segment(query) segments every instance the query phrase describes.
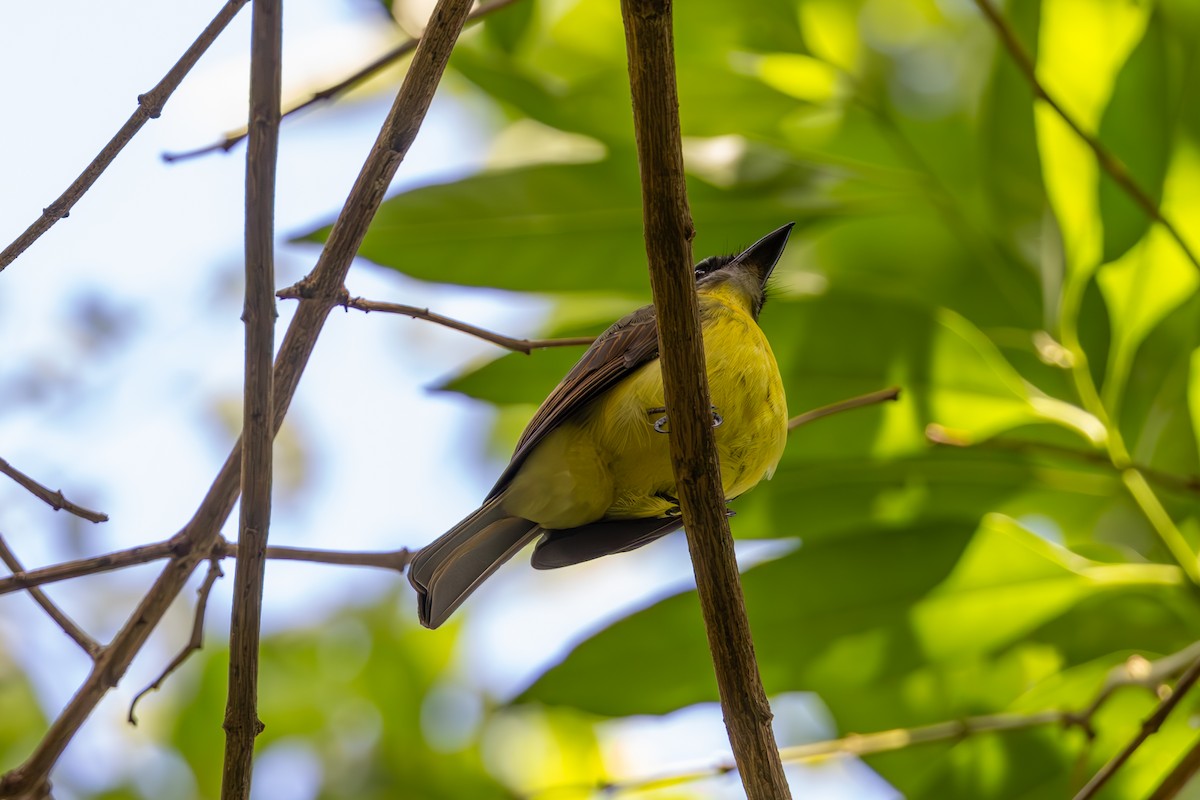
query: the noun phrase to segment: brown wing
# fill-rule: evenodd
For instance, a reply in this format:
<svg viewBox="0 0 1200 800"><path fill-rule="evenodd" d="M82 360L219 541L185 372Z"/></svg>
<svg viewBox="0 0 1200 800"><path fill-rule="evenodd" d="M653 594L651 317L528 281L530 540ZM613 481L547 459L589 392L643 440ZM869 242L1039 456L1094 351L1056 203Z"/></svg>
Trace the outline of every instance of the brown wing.
<svg viewBox="0 0 1200 800"><path fill-rule="evenodd" d="M520 438L511 461L489 494L489 499L499 493L512 478L523 462L542 439L565 420L639 366L657 357L658 347L655 308L649 304L620 319L599 336L537 410Z"/></svg>

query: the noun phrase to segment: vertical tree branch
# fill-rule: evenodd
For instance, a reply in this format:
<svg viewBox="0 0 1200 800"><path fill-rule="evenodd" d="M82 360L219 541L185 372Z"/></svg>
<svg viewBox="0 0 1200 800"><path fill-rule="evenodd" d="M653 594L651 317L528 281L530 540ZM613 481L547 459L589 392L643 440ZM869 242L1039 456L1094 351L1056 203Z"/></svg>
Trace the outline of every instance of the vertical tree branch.
<svg viewBox="0 0 1200 800"><path fill-rule="evenodd" d="M257 696L262 597L271 507L274 324L275 320L273 250L273 220L281 93L281 42L282 0L253 0L250 93L245 201L245 366L243 400L242 495L232 611L228 692L224 726L226 733L222 790L224 800L244 800L250 796L254 743L263 726L257 714Z"/></svg>
<svg viewBox="0 0 1200 800"><path fill-rule="evenodd" d="M278 431L329 311L336 305L345 276L389 185L421 125L473 0L439 0L389 115L350 192L314 269L303 283L312 293L300 303L275 360L273 430ZM240 485L242 443L239 439L192 518L172 541L178 549L120 631L99 656L96 665L25 762L0 778L0 797L19 796L42 783L71 738L110 688L115 686L200 561L207 558L237 498Z"/></svg>
<svg viewBox="0 0 1200 800"><path fill-rule="evenodd" d="M70 210L89 189L146 122L159 116L166 101L203 54L248 0L228 0L210 23L157 85L148 92L138 97L138 106L126 122L70 186L49 206L44 209L42 215L0 253L0 271L7 267L35 241L59 220L68 216Z"/></svg>
<svg viewBox="0 0 1200 800"><path fill-rule="evenodd" d="M626 35L636 140L641 172L643 212L651 284L657 315L666 406L672 423L669 436L674 475L731 746L749 800L783 800L790 796L771 726L771 713L757 666L725 508L716 447L712 432L709 394L692 267L691 238L695 235L687 200L682 157L674 60L671 0L621 0Z"/></svg>

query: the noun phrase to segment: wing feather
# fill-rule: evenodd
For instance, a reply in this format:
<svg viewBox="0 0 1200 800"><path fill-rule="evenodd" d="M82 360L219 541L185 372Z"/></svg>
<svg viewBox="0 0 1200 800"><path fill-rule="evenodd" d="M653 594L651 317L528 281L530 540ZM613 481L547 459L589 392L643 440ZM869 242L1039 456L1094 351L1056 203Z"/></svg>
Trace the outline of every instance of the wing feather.
<svg viewBox="0 0 1200 800"><path fill-rule="evenodd" d="M545 436L599 395L639 367L659 356L655 307L649 305L640 308L619 320L602 333L536 411L519 440L512 459L489 494L489 499L500 493L507 485L526 458Z"/></svg>

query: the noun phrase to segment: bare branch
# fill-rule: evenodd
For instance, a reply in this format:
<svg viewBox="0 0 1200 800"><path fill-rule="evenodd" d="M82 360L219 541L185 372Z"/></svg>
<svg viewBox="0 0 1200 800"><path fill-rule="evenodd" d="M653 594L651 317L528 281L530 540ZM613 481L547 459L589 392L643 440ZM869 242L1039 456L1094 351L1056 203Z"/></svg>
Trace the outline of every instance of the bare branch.
<svg viewBox="0 0 1200 800"><path fill-rule="evenodd" d="M412 554L407 548L391 551L366 551L362 552L313 549L279 546L268 546L266 553L267 559L301 561L334 565L379 568L403 573L411 560ZM225 541L222 556L235 556L237 551L236 545Z"/></svg>
<svg viewBox="0 0 1200 800"><path fill-rule="evenodd" d="M265 557L271 517L272 458L274 393L272 367L276 313L274 293L274 211L279 130L282 47L282 0L255 0L252 9L250 99L245 198L245 350L240 518L231 621L228 690L223 728L226 733L221 797L225 800L246 800L250 797L255 739L264 727L258 716L258 681Z"/></svg>
<svg viewBox="0 0 1200 800"><path fill-rule="evenodd" d="M53 491L42 485L18 470L5 460L0 457L0 472L6 475L56 510L65 510L72 514L91 522L96 523L108 521L108 516L103 513L89 510L66 499L61 491Z"/></svg>
<svg viewBox="0 0 1200 800"><path fill-rule="evenodd" d="M1137 182L1124 163L1103 144L1097 136L1084 130L1046 90L1037 77L1034 61L1008 22L990 0L975 0L976 4L992 26L1001 42L1029 83L1036 98L1046 103L1075 133L1093 152L1100 166L1142 210L1149 219L1160 224L1175 240L1182 251L1195 268L1200 269L1200 261L1172 222L1163 215L1157 204Z"/></svg>
<svg viewBox="0 0 1200 800"><path fill-rule="evenodd" d="M59 198L44 209L42 215L0 253L0 272L9 265L35 241L59 220L68 216L70 210L89 189L146 122L159 116L166 101L212 43L246 2L246 0L228 0L209 24L156 86L148 92L138 97L138 106L131 116L93 160Z"/></svg>
<svg viewBox="0 0 1200 800"><path fill-rule="evenodd" d="M25 572L17 572L9 578L0 579L0 595L6 594L54 582L102 573L179 555L186 551L186 543L176 538L167 541L140 546L95 557L67 562ZM339 551L277 546L268 546L266 553L267 559L302 561L335 565L379 568L403 573L411 559L411 553L406 549L390 551ZM219 537L210 555L219 558L236 557L237 546Z"/></svg>
<svg viewBox="0 0 1200 800"><path fill-rule="evenodd" d="M1081 450L1058 444L1017 439L997 438L975 441L965 438L937 424L929 424L925 431L926 439L934 444L960 448L973 447L1029 454L1042 454L1067 458L1107 468L1119 474L1123 471L1116 467L1109 456L1102 452ZM1128 467L1141 473L1148 481L1168 490L1200 494L1200 475L1177 475L1159 470L1132 461Z"/></svg>
<svg viewBox="0 0 1200 800"><path fill-rule="evenodd" d="M846 411L884 402L894 401L898 399L902 390L898 387L891 387L827 405L798 415L789 420L788 427L790 431L819 419Z"/></svg>
<svg viewBox="0 0 1200 800"><path fill-rule="evenodd" d="M1154 661L1150 661L1139 655L1134 655L1110 669L1100 690L1092 703L1077 715L1086 722L1091 719L1105 702L1119 689L1130 686L1139 686L1153 691L1167 681L1180 675L1187 667L1200 658L1200 641L1182 650Z"/></svg>
<svg viewBox="0 0 1200 800"><path fill-rule="evenodd" d="M336 304L344 308L360 310L364 312L379 312L396 314L431 322L474 336L509 350L529 355L536 349L589 345L595 340L594 336L571 337L552 339L520 339L493 332L431 311L427 308L387 302L372 301L359 297L353 298L343 291L342 299ZM280 299L303 299L299 287L290 287L275 293Z"/></svg>
<svg viewBox="0 0 1200 800"><path fill-rule="evenodd" d="M50 583L116 570L181 554L187 550L187 543L176 537L166 541L139 546L98 556L70 561L28 571L16 572L8 578L0 579L0 595L11 593Z"/></svg>
<svg viewBox="0 0 1200 800"><path fill-rule="evenodd" d="M355 182L313 270L304 285L313 291L310 299L301 302L288 329L275 364L275 402L273 428L278 431L306 365L369 224L422 123L470 5L470 0L442 0L434 11L431 21L382 129ZM112 641L105 649L90 673L25 762L0 778L0 797L18 796L43 782L65 747L104 695L118 682L199 562L208 555L237 498L240 482L241 445L238 441L192 518L173 540L179 549Z"/></svg>
<svg viewBox="0 0 1200 800"><path fill-rule="evenodd" d="M786 800L790 795L770 723L772 715L756 661L725 506L716 447L711 425L711 409L692 263L691 240L694 234L685 184L675 71L671 0L622 0L637 148L641 177L644 227L652 291L657 312L659 345L666 407L672 421L669 439L672 466L730 744L749 800Z"/></svg>
<svg viewBox="0 0 1200 800"><path fill-rule="evenodd" d="M74 641L94 660L99 654L101 647L98 642L81 629L69 616L54 604L40 588L32 587L28 589L30 595L68 636ZM23 572L23 567L2 536L0 536L0 559L14 574Z"/></svg>
<svg viewBox="0 0 1200 800"><path fill-rule="evenodd" d="M168 665L156 680L138 693L131 702L127 719L131 725L136 725L135 708L143 696L152 691L158 690L169 676L175 672L187 659L193 653L202 649L203 639L203 628L208 600L215 582L224 575L217 558L213 558L203 583L199 589L192 630L189 640L184 647Z"/></svg>
<svg viewBox="0 0 1200 800"><path fill-rule="evenodd" d="M313 94L305 101L288 109L281 116L285 119L318 104L332 100L347 91L359 85L415 50L420 38L412 38L403 42L344 79ZM247 128L226 134L221 141L193 150L163 154L162 158L169 163L184 160L219 151L228 152L248 137ZM467 24L471 23L512 4L518 0L495 0L494 2L481 5L467 17Z"/></svg>
<svg viewBox="0 0 1200 800"><path fill-rule="evenodd" d="M1200 658L1195 658L1180 678L1173 689L1159 704L1151 715L1144 720L1138 732L1130 742L1100 770L1091 779L1075 796L1075 800L1088 800L1096 796L1102 788L1147 739L1159 730L1164 721L1200 678Z"/></svg>

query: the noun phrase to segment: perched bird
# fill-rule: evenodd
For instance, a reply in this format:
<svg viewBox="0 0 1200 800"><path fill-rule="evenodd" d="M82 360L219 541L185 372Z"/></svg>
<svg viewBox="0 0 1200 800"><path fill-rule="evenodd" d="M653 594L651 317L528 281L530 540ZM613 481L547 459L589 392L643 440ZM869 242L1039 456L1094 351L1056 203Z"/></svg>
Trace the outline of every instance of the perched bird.
<svg viewBox="0 0 1200 800"><path fill-rule="evenodd" d="M670 458L654 306L647 305L626 316L602 333L541 405L520 438L513 457L482 506L413 557L408 578L418 593L420 622L431 629L440 626L477 586L530 541L541 536L531 559L535 569L555 568L637 548L679 528L682 524ZM783 384L772 350L756 321L765 299L765 284L782 253L793 225L788 223L739 254L706 258L694 266L715 432L725 499L732 500L772 475L785 447L787 415Z"/></svg>

